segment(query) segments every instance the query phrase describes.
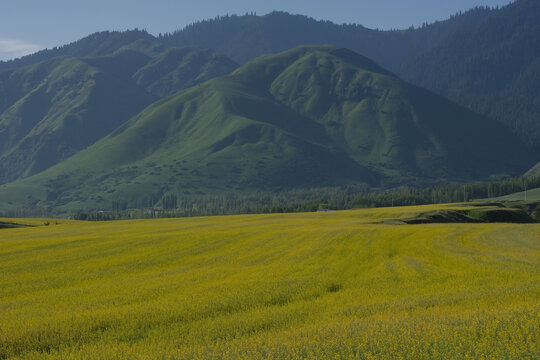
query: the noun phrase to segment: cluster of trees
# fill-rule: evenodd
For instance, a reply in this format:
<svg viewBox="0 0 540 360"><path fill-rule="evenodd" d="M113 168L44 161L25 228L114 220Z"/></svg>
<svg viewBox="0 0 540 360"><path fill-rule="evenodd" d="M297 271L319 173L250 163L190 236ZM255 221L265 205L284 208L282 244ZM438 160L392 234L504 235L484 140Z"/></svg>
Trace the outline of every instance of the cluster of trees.
<svg viewBox="0 0 540 360"><path fill-rule="evenodd" d="M181 217L247 214L309 212L325 210L341 210L359 208L402 206L408 206L443 203L468 202L475 200L492 198L540 187L540 176L525 178L515 178L494 182L457 185L443 185L422 189L417 189L405 186L395 189L382 192L370 192L360 187L303 189L286 191L278 193L260 192L180 197L175 194L165 194L158 202L147 208L127 209L120 209L119 205L126 204L121 200L116 200L111 204L112 211L104 212L83 212L75 214L73 218L81 220L111 220L116 219Z"/></svg>
<svg viewBox="0 0 540 360"><path fill-rule="evenodd" d="M118 199L112 201L111 206L113 212L118 212L122 211L127 210L128 204L126 200Z"/></svg>
<svg viewBox="0 0 540 360"><path fill-rule="evenodd" d="M177 208L178 204L177 199L178 201L177 195L173 195L169 194L171 195L165 195L162 200L162 206L164 210L173 210Z"/></svg>

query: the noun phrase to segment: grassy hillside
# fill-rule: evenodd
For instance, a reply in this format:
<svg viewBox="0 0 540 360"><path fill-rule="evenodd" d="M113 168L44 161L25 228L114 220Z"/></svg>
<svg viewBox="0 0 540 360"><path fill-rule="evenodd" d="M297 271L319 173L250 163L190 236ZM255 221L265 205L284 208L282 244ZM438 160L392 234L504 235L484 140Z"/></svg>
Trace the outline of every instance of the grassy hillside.
<svg viewBox="0 0 540 360"><path fill-rule="evenodd" d="M478 180L505 174L521 174L532 165L531 153L501 125L462 108L429 92L403 82L368 59L343 48L324 47L301 47L281 54L263 57L246 64L230 75L212 80L154 103L101 141L63 163L29 179L0 187L0 198L6 203L46 206L61 208L108 208L114 199L124 199L133 207L144 198L161 198L165 193L190 194L200 192L271 191L283 189L336 186L364 183L374 187L413 183L417 186L448 181Z"/></svg>
<svg viewBox="0 0 540 360"><path fill-rule="evenodd" d="M529 170L525 175L526 176L532 177L533 176L540 176L540 161L539 163Z"/></svg>
<svg viewBox="0 0 540 360"><path fill-rule="evenodd" d="M0 229L1 295L0 359L99 359L122 358L153 359L253 359L268 358L291 359L454 359L479 358L537 359L540 355L539 331L540 225L482 224L383 225L385 219L408 218L440 207L391 208L321 213L88 223L68 221L28 228ZM33 225L46 221L32 220Z"/></svg>
<svg viewBox="0 0 540 360"><path fill-rule="evenodd" d="M210 50L196 47L173 47L162 44L154 39L139 39L114 51L102 57L85 57L84 61L127 81L133 82L157 99L172 95L180 90L188 88L218 76L229 74L239 66L235 62Z"/></svg>
<svg viewBox="0 0 540 360"><path fill-rule="evenodd" d="M497 201L510 201L508 202L521 201L521 202L525 201L525 192L523 191L524 192L519 192L512 194L496 198L491 199ZM536 201L540 202L540 188L535 188L537 189L531 189L527 190L526 197L526 201L530 202L534 202Z"/></svg>
<svg viewBox="0 0 540 360"><path fill-rule="evenodd" d="M78 58L62 57L15 70L0 73L0 149L0 184L37 173L67 158L103 137L156 100L214 77L230 73L238 66L230 60L211 51L195 48L172 48L147 39L139 39L104 56Z"/></svg>
<svg viewBox="0 0 540 360"><path fill-rule="evenodd" d="M6 182L40 172L88 146L114 129L153 101L155 99L143 90L83 61L73 58L60 58L25 69L16 71L14 75L20 77L41 75L39 81L26 93L0 115L0 182Z"/></svg>

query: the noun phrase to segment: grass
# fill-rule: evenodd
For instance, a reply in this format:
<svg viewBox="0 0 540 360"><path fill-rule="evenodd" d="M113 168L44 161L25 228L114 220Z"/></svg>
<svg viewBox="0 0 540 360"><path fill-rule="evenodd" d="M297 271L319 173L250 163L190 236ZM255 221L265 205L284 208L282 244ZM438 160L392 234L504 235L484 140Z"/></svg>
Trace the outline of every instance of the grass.
<svg viewBox="0 0 540 360"><path fill-rule="evenodd" d="M525 196L525 192L519 192L500 197L490 199L488 200L494 201L498 201L511 202L518 201L522 202L526 201L531 202L540 201L540 188L535 188L537 189L533 189L527 190L526 198Z"/></svg>
<svg viewBox="0 0 540 360"><path fill-rule="evenodd" d="M60 220L47 226L0 230L0 359L329 359L536 359L540 357L540 224L460 224L386 225L383 220L411 218L420 213L441 209L441 205L318 213L260 215L90 223ZM46 220L0 220L40 226ZM456 210L460 206L444 206Z"/></svg>

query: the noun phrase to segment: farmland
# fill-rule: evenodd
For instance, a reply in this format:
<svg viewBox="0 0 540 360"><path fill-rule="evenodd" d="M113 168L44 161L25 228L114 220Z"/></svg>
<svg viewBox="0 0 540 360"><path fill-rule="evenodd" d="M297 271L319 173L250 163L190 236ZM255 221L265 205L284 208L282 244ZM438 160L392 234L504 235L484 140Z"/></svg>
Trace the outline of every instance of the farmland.
<svg viewBox="0 0 540 360"><path fill-rule="evenodd" d="M370 209L332 212L93 222L0 219L0 221L39 226L0 229L0 359L330 359L540 359L540 224L444 224L396 225L387 220L413 217L426 211L458 209L458 205Z"/></svg>

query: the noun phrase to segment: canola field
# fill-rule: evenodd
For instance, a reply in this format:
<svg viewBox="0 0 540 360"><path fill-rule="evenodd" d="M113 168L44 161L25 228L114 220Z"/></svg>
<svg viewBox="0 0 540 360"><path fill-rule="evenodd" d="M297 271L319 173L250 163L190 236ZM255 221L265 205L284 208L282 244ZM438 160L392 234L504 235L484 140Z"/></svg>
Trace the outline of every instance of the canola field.
<svg viewBox="0 0 540 360"><path fill-rule="evenodd" d="M442 207L430 206L297 214L257 215L90 223L62 220L43 226L45 220L25 220L42 226L0 230L0 359L373 359L540 359L540 224L449 224L393 225L382 220L408 217Z"/></svg>

